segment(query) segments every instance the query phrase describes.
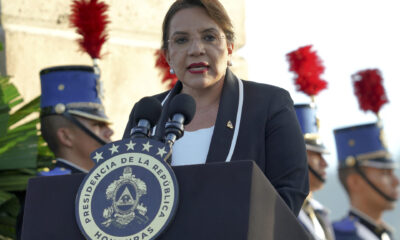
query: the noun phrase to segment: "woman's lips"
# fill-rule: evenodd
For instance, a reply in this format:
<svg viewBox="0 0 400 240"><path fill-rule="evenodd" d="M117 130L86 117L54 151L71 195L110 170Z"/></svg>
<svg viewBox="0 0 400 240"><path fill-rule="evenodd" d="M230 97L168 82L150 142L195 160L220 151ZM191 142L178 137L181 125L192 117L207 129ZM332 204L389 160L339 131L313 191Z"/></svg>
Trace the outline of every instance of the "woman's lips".
<svg viewBox="0 0 400 240"><path fill-rule="evenodd" d="M209 68L207 64L203 63L193 63L188 66L188 71L193 74L202 74L208 71L208 67Z"/></svg>

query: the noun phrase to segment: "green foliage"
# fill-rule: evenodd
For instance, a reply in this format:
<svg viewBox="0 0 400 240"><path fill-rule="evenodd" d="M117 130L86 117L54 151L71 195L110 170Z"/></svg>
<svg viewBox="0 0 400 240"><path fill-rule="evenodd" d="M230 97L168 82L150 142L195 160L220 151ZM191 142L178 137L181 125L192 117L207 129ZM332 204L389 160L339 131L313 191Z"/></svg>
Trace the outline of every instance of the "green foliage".
<svg viewBox="0 0 400 240"><path fill-rule="evenodd" d="M13 194L4 191L0 191L0 240L2 235L5 236L11 237L15 236L15 231L16 219L18 215L20 207L20 203L17 197Z"/></svg>
<svg viewBox="0 0 400 240"><path fill-rule="evenodd" d="M39 123L40 98L38 97L28 103L20 106L23 101L18 91L14 85L10 83L8 77L0 76L0 239L5 239L5 237L14 238L16 220L20 207L20 201L19 197L24 197L24 193L29 179L37 174L37 168L47 167L51 166L51 162L53 155L40 135L37 127Z"/></svg>
<svg viewBox="0 0 400 240"><path fill-rule="evenodd" d="M7 133L9 115L8 113L10 109L9 105L7 103L7 99L8 97L2 92L11 92L11 90L6 90L10 88L10 84L7 84L8 80L8 78L6 77L0 76L0 137L2 137Z"/></svg>

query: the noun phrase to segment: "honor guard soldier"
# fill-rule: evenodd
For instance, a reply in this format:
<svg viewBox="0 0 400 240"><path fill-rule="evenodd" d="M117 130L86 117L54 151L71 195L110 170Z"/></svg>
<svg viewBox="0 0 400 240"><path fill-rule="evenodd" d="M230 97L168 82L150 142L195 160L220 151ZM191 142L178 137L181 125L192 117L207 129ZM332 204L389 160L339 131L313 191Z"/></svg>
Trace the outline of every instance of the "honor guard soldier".
<svg viewBox="0 0 400 240"><path fill-rule="evenodd" d="M40 73L42 90L41 105L41 127L42 135L57 158L56 168L49 172L42 172L41 175L49 175L80 172L86 172L94 166L94 162L90 158L90 153L110 141L113 132L109 127L109 121L104 112L104 108L101 101L103 96L100 75L99 61L101 57L101 49L108 37L106 25L110 22L107 15L108 5L101 1L95 1L75 0L71 6L70 24L76 28L76 32L82 37L77 40L82 51L87 53L93 59L93 67L87 66L62 66L43 69Z"/></svg>
<svg viewBox="0 0 400 240"><path fill-rule="evenodd" d="M99 96L100 87L99 76L94 72L94 68L89 66L61 66L43 69L40 73L42 94L40 103L41 111L40 121L41 125L41 134L56 157L55 166L52 170L45 170L37 173L40 176L48 176L63 175L77 173L86 173L95 165L90 157L90 153L110 141L110 138L113 132L109 127L109 119L105 114L103 105ZM17 230L17 239L20 239L22 223L22 219L24 208L22 207L18 217Z"/></svg>
<svg viewBox="0 0 400 240"><path fill-rule="evenodd" d="M44 171L39 174L45 176L84 172L86 172L94 166L94 162L90 158L90 153L110 141L110 138L113 132L109 127L109 120L104 111L104 107L101 101L100 96L101 90L100 86L99 75L95 73L94 67L86 66L61 66L43 69L40 73L42 94L41 97L41 130L43 137L56 157L55 168L48 172Z"/></svg>
<svg viewBox="0 0 400 240"><path fill-rule="evenodd" d="M385 211L393 209L398 196L399 179L394 174L395 163L388 152L384 136L382 123L378 113L383 104L388 102L382 82L383 81L379 69L367 69L356 73L352 76L355 92L361 109L365 111L372 111L377 117L377 122L338 129L334 130L338 158L339 162L339 178L349 197L351 207L348 216L333 224L337 240L347 239L390 240L393 238L390 228L382 221L382 215Z"/></svg>
<svg viewBox="0 0 400 240"><path fill-rule="evenodd" d="M299 214L298 218L305 228L315 239L322 240L330 240L335 239L333 233L332 225L328 218L328 212L323 205L313 198L312 193L319 190L323 187L326 180L326 175L325 170L328 166L323 156L323 155L328 153L320 138L318 130L319 121L316 115L315 103L310 104L294 105L295 109L304 137L306 145L309 174L309 180L310 194L306 199Z"/></svg>
<svg viewBox="0 0 400 240"><path fill-rule="evenodd" d="M309 187L310 192L303 204L298 217L300 221L308 232L317 240L329 240L334 239L332 226L328 219L328 211L317 201L313 197L313 192L321 189L324 184L326 176L325 170L328 166L322 154L328 153L327 149L323 145L319 135L319 121L316 115L316 110L315 99L319 92L327 88L327 82L320 77L325 69L320 58L315 51L312 50L312 45L308 45L299 48L287 54L287 58L290 65L289 70L295 73L295 83L297 90L307 95L311 98L311 104L295 105L296 114L303 134L306 145L308 167Z"/></svg>
<svg viewBox="0 0 400 240"><path fill-rule="evenodd" d="M41 114L40 118L41 126L41 134L56 158L55 169L38 172L38 176L47 176L62 175L74 173L86 173L95 165L90 156L91 152L109 142L113 132L109 127L109 120L104 111L104 107L101 101L102 95L102 85L100 79L99 61L101 57L101 49L108 36L106 26L109 22L107 14L108 7L106 3L96 0L91 1L81 0L74 0L71 6L70 24L76 28L76 32L81 36L77 41L82 51L87 53L93 59L93 66L77 66L71 65L46 68L40 71L41 87ZM23 207L17 224L22 225ZM17 240L20 236L20 229L17 229Z"/></svg>
<svg viewBox="0 0 400 240"><path fill-rule="evenodd" d="M383 137L383 130L378 122L334 130L339 164L339 178L349 197L351 206L348 216L339 221L334 223L334 229L337 240L347 239L388 240L393 239L391 229L382 221L382 215L385 211L393 209L398 196L399 179L394 174L395 163L391 158L389 152L387 151Z"/></svg>

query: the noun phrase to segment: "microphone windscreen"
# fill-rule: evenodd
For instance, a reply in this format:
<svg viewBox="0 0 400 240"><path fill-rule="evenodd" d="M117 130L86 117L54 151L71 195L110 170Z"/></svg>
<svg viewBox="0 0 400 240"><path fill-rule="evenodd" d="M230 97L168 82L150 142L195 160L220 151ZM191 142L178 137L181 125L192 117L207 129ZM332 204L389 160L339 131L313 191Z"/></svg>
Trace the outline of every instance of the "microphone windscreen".
<svg viewBox="0 0 400 240"><path fill-rule="evenodd" d="M138 120L144 119L148 120L150 122L151 126L154 126L157 122L158 121L161 114L162 108L161 104L156 98L152 97L144 97L136 104L136 108L134 114L134 120L136 124L140 121Z"/></svg>
<svg viewBox="0 0 400 240"><path fill-rule="evenodd" d="M196 109L196 104L194 98L187 94L177 94L172 100L169 106L168 112L168 116L172 119L173 115L178 113L184 115L185 118L184 125L187 125L193 119Z"/></svg>

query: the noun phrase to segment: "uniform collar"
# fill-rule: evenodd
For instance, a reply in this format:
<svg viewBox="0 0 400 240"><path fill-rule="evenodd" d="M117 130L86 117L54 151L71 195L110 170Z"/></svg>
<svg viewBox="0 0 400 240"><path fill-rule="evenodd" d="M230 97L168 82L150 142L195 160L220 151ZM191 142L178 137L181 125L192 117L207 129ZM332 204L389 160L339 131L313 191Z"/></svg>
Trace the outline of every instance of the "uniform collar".
<svg viewBox="0 0 400 240"><path fill-rule="evenodd" d="M310 197L306 199L307 200L314 210L323 212L327 214L329 213L329 210L326 208L319 202L311 197Z"/></svg>
<svg viewBox="0 0 400 240"><path fill-rule="evenodd" d="M371 218L356 208L355 207L351 207L349 214L350 218L357 218L360 223L362 224L377 236L380 238L380 236L384 233L388 233L386 234L392 235L393 229L385 223L379 224Z"/></svg>
<svg viewBox="0 0 400 240"><path fill-rule="evenodd" d="M56 158L57 161L56 166L65 168L71 170L72 173L88 173L88 171L67 160L60 158Z"/></svg>

